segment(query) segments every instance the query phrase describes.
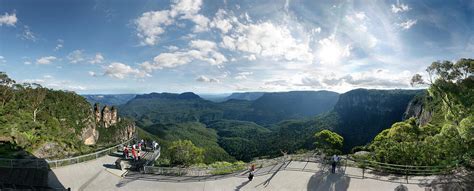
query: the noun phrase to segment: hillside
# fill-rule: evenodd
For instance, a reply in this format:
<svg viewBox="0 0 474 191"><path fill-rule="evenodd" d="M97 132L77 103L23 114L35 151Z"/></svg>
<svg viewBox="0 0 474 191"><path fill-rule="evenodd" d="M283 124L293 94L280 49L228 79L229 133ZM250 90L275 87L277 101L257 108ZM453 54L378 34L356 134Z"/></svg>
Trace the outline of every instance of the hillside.
<svg viewBox="0 0 474 191"><path fill-rule="evenodd" d="M134 130L135 126L133 121L123 120L119 123L116 115L114 116L110 110L101 110L99 114L94 114L92 107L84 98L72 92L47 89L38 84L17 84L4 73L0 71L0 157L9 157L20 158L32 155L39 158L60 158L93 151L100 147L107 146L129 138L130 132ZM105 118L102 116L110 116Z"/></svg>

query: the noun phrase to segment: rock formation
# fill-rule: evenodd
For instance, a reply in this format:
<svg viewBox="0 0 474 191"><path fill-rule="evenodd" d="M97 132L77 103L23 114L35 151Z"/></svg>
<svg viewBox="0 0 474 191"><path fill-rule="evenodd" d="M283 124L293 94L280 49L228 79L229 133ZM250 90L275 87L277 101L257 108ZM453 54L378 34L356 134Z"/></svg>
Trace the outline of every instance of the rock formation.
<svg viewBox="0 0 474 191"><path fill-rule="evenodd" d="M115 107L109 108L108 106L104 106L100 114L100 117L99 122L104 125L105 128L107 128L117 123L118 121L117 110ZM96 113L96 120L97 118L97 111Z"/></svg>
<svg viewBox="0 0 474 191"><path fill-rule="evenodd" d="M423 126L429 123L431 120L433 114L433 110L428 108L425 102L425 101L429 101L429 97L425 98L428 100L424 100L423 97L417 97L410 101L409 105L408 105L403 117L404 120L409 118L411 117L415 117L416 121L419 126Z"/></svg>
<svg viewBox="0 0 474 191"><path fill-rule="evenodd" d="M100 122L101 118L101 116L100 107L98 103L95 103L94 106L94 111L95 121L96 123Z"/></svg>
<svg viewBox="0 0 474 191"><path fill-rule="evenodd" d="M99 133L96 128L96 123L92 121L94 119L89 118L86 123L86 128L83 128L81 134L81 139L82 139L84 144L87 145L92 145L96 144L97 141L99 136Z"/></svg>
<svg viewBox="0 0 474 191"><path fill-rule="evenodd" d="M111 117L110 124L116 124L118 121L117 109L113 106L111 109Z"/></svg>

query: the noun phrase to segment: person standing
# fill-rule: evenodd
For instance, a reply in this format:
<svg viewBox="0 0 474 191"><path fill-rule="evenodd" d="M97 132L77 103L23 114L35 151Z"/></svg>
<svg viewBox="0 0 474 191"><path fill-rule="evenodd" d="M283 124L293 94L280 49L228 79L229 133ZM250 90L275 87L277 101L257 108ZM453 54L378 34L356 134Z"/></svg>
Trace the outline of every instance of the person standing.
<svg viewBox="0 0 474 191"><path fill-rule="evenodd" d="M248 178L250 182L251 180L252 182L254 175L254 171L252 170L250 170Z"/></svg>
<svg viewBox="0 0 474 191"><path fill-rule="evenodd" d="M126 146L124 146L123 150L123 154L125 159L128 159L128 147Z"/></svg>
<svg viewBox="0 0 474 191"><path fill-rule="evenodd" d="M336 172L337 162L338 164L339 158L337 155L333 155L331 158L331 162L332 168L331 172L334 173Z"/></svg>
<svg viewBox="0 0 474 191"><path fill-rule="evenodd" d="M132 146L132 150L131 153L132 151L132 156L135 161L137 160L137 151L134 146L133 148Z"/></svg>

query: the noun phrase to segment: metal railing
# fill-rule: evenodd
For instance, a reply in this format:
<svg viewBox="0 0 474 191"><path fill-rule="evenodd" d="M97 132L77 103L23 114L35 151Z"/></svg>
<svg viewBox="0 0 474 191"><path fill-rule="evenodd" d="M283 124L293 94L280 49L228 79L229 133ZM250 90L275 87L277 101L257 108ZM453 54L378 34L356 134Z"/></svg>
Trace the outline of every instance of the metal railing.
<svg viewBox="0 0 474 191"><path fill-rule="evenodd" d="M122 146L128 143L135 139L131 139L123 142L117 145L98 151L93 153L62 159L55 160L39 159L0 159L0 167L7 168L55 168L83 162L96 159L105 156L114 152Z"/></svg>
<svg viewBox="0 0 474 191"><path fill-rule="evenodd" d="M52 160L46 160L50 167L51 168L55 168L83 162L96 159L110 154L113 153L125 145L129 143L135 139L131 139L123 142L119 144L99 151L92 153L78 156L64 159Z"/></svg>
<svg viewBox="0 0 474 191"><path fill-rule="evenodd" d="M400 175L404 175L408 181L408 176L419 176L440 175L444 175L453 173L458 167L458 163L454 163L450 165L438 166L424 166L404 165L392 164L373 161L367 160L356 159L348 157L345 158L345 166L347 166L347 163L350 162L357 167L362 169L362 176L364 179L365 171L370 170L373 172L385 173L390 174Z"/></svg>
<svg viewBox="0 0 474 191"><path fill-rule="evenodd" d="M246 169L246 165L242 166L234 165L230 166L222 167L219 168L207 167L190 167L186 168L172 167L163 167L145 166L144 169L144 173L147 174L152 174L172 176L206 176L221 175L232 174L244 171Z"/></svg>

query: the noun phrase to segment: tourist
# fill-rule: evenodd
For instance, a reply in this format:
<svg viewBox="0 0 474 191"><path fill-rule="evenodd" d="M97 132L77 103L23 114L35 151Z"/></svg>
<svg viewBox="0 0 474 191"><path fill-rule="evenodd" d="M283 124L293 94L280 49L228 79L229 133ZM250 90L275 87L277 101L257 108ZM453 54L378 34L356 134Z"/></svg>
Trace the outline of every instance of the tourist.
<svg viewBox="0 0 474 191"><path fill-rule="evenodd" d="M252 182L254 175L254 171L252 170L250 170L248 178L250 182L251 180Z"/></svg>
<svg viewBox="0 0 474 191"><path fill-rule="evenodd" d="M146 141L143 141L143 145L142 143L143 147L143 148L146 152L146 148L147 142Z"/></svg>
<svg viewBox="0 0 474 191"><path fill-rule="evenodd" d="M154 140L152 144L153 150L156 150L158 147L158 143L155 141Z"/></svg>
<svg viewBox="0 0 474 191"><path fill-rule="evenodd" d="M135 161L137 160L137 152L135 148L135 145L134 147L133 145L132 149L131 153L132 151L132 156Z"/></svg>
<svg viewBox="0 0 474 191"><path fill-rule="evenodd" d="M137 160L138 162L141 158L140 150L137 150Z"/></svg>
<svg viewBox="0 0 474 191"><path fill-rule="evenodd" d="M336 167L339 160L339 156L335 155L334 154L331 158L332 171L330 172L335 173L336 171Z"/></svg>
<svg viewBox="0 0 474 191"><path fill-rule="evenodd" d="M256 168L255 164L252 164L251 167L251 171L255 171L255 166Z"/></svg>
<svg viewBox="0 0 474 191"><path fill-rule="evenodd" d="M128 159L128 147L126 146L124 146L123 151L123 157L126 159Z"/></svg>

